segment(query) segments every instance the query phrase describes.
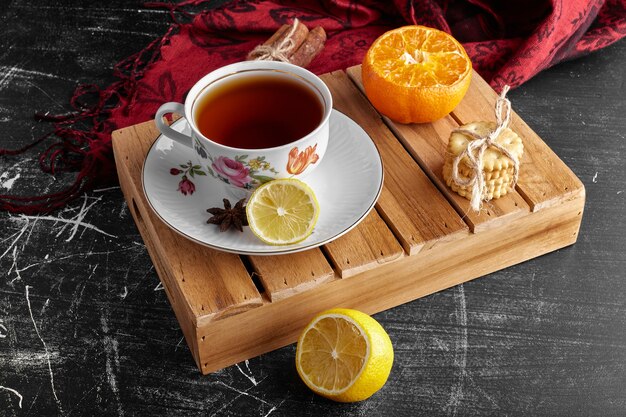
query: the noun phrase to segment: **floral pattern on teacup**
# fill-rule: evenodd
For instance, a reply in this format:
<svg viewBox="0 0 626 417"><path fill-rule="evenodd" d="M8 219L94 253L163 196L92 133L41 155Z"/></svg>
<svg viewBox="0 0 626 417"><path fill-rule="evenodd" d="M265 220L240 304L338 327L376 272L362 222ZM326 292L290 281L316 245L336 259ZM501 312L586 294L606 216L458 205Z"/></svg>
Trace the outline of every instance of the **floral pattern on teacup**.
<svg viewBox="0 0 626 417"><path fill-rule="evenodd" d="M255 181L250 175L250 169L237 159L233 159L223 156L221 156L213 160L211 166L213 173L230 184L239 187L247 188L247 184L251 184Z"/></svg>
<svg viewBox="0 0 626 417"><path fill-rule="evenodd" d="M272 180L278 175L278 171L271 166L264 156L248 159L249 155L236 155L234 159L229 157L223 156L215 157L208 153L205 147L198 139L194 137L193 142L196 153L203 159L208 159L211 163L206 167L208 173L215 178L217 178L226 183L239 188L248 189L253 189L257 186ZM289 174L298 175L304 172L309 166L318 162L319 156L316 152L317 144L309 146L304 150L300 152L298 147L293 147L289 153L286 169Z"/></svg>
<svg viewBox="0 0 626 417"><path fill-rule="evenodd" d="M273 180L278 173L266 160L265 156L249 159L247 155L237 155L234 159L223 156L215 157L208 155L211 165L206 167L210 175L238 188L250 189L267 182Z"/></svg>
<svg viewBox="0 0 626 417"><path fill-rule="evenodd" d="M308 146L304 151L300 152L297 147L292 148L289 154L289 157L286 169L291 175L296 175L303 173L309 165L314 164L319 160L319 156L316 152L317 143L313 146Z"/></svg>
<svg viewBox="0 0 626 417"><path fill-rule="evenodd" d="M199 141L198 139L194 138L193 143L194 141L194 148L195 150L201 158L206 159L208 158L208 153L205 148Z"/></svg>

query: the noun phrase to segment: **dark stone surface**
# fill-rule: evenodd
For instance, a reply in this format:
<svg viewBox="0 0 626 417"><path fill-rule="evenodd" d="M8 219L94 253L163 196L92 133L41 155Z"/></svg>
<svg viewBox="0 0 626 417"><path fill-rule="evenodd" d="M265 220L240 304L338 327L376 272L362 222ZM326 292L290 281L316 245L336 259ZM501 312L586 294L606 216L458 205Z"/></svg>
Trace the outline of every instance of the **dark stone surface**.
<svg viewBox="0 0 626 417"><path fill-rule="evenodd" d="M109 415L362 415L439 415L462 416L493 415L623 415L626 408L626 189L625 90L626 43L622 41L596 54L556 66L509 94L515 109L580 177L587 187L587 205L577 245L376 315L395 345L396 360L388 384L369 401L351 405L335 404L315 396L299 381L294 366L294 345L204 377L199 374L118 187L94 192L52 217L74 219L85 201L89 207L82 221L91 228L44 217L30 218L0 214L0 384L24 396L21 409L16 394L0 387L0 416ZM2 147L15 147L50 129L32 119L35 109L62 113L77 82L109 83L113 63L142 48L167 28L167 12L143 9L136 1L4 0L0 13L0 125ZM0 192L26 193L35 189L55 190L70 178L43 176L36 166L36 152L25 157L0 159Z"/></svg>

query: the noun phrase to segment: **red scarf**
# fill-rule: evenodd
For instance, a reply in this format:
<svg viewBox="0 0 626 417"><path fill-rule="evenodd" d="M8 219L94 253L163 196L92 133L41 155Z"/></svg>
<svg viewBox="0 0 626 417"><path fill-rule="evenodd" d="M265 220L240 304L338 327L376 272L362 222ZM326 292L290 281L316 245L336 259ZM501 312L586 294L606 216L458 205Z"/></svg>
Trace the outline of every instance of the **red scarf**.
<svg viewBox="0 0 626 417"><path fill-rule="evenodd" d="M309 27L321 25L329 34L325 49L308 68L318 74L348 67L360 63L369 45L382 33L392 28L409 24L419 24L438 28L451 33L464 44L476 70L498 91L504 84L518 86L542 70L566 59L574 58L609 45L626 36L626 6L622 0L418 0L373 1L341 0L308 0L296 2L284 0L241 2L235 1L220 8L192 15L186 10L200 7L209 0L186 0L177 4L147 3L147 7L167 8L175 22L166 33L143 50L115 65L115 75L120 80L105 88L92 85L79 85L71 100L75 113L62 116L35 115L38 119L54 122L54 131L22 149L12 150L0 149L0 155L17 155L43 141L60 137L39 156L42 171L52 174L67 171L78 172L74 183L61 192L38 196L0 195L0 208L14 213L37 214L49 212L61 207L97 185L110 183L116 180L111 144L111 130L151 119L159 105L167 101L182 101L185 93L201 76L225 64L243 60L248 52L266 39L282 25L297 18ZM76 121L91 121L91 130L79 130ZM184 16L191 19L190 23L179 23L177 19Z"/></svg>

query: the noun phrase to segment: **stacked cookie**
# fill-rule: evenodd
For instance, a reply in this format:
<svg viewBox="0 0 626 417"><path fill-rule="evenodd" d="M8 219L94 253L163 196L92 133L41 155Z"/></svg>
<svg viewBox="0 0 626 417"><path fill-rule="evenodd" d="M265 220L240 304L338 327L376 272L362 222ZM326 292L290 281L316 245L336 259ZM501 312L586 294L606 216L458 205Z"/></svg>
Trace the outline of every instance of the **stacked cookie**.
<svg viewBox="0 0 626 417"><path fill-rule="evenodd" d="M497 149L488 146L484 153L481 167L486 185L481 199L485 201L504 196L514 188L514 162ZM443 169L443 175L447 185L454 191L464 197L471 200L473 185L463 186L458 184L453 180L452 167L454 159L466 149L468 145L474 138L460 132L453 132L449 140L447 153ZM520 161L523 153L523 144L521 138L507 126L494 141L507 150ZM468 130L475 133L481 137L484 137L494 130L497 125L493 122L480 121L467 124L459 128L463 130ZM459 177L464 181L475 176L474 170L470 166L469 159L465 155L458 164Z"/></svg>

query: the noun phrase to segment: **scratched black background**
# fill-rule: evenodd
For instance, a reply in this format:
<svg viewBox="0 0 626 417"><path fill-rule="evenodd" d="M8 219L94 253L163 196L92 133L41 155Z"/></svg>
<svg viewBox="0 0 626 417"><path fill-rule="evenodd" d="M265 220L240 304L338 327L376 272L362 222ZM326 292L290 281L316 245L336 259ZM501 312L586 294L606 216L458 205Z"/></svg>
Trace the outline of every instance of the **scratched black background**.
<svg viewBox="0 0 626 417"><path fill-rule="evenodd" d="M0 387L0 416L111 415L339 415L438 415L461 416L492 415L624 415L626 408L626 120L625 90L626 45L623 41L593 55L549 69L509 95L516 110L580 177L587 188L587 207L577 245L376 315L391 336L397 357L388 384L369 401L352 405L335 404L315 396L300 383L293 365L293 345L205 377L198 372L118 187L94 192L49 217L29 218L0 213ZM168 28L166 12L145 9L136 1L3 0L0 15L0 140L3 147L19 147L50 128L32 119L35 109L63 113L77 82L110 83L112 64L138 50ZM38 171L34 152L25 157L0 159L0 193L58 189L69 177L46 178Z"/></svg>

